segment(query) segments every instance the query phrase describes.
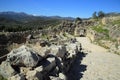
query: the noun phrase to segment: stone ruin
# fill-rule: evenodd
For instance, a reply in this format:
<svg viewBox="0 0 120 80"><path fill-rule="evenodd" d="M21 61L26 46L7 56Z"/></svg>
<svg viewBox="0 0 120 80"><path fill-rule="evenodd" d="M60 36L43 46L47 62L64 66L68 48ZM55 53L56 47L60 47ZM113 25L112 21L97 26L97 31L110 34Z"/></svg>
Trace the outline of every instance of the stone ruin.
<svg viewBox="0 0 120 80"><path fill-rule="evenodd" d="M8 79L9 80L68 80L66 74L68 74L70 69L74 62L77 56L75 55L80 54L81 49L81 44L74 39L72 39L72 41L64 43L65 44L59 45L55 45L53 44L48 46L46 45L40 47L36 47L36 48L33 46L31 47L27 45L23 45L16 49L14 49L10 52L7 55L7 56L6 60L2 61L1 65L0 66L0 73L3 77Z"/></svg>

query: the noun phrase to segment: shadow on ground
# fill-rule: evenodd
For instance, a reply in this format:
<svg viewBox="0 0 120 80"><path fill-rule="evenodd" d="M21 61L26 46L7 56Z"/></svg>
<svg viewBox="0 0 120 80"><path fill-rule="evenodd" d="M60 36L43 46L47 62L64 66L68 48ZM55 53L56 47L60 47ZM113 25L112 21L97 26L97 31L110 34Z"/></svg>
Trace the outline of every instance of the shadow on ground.
<svg viewBox="0 0 120 80"><path fill-rule="evenodd" d="M87 54L87 53L80 52L77 54L77 58L76 58L74 63L72 65L68 73L67 75L66 73L67 80L80 80L82 78L83 74L81 74L85 71L86 71L87 66L82 64L81 63L81 62L83 59Z"/></svg>

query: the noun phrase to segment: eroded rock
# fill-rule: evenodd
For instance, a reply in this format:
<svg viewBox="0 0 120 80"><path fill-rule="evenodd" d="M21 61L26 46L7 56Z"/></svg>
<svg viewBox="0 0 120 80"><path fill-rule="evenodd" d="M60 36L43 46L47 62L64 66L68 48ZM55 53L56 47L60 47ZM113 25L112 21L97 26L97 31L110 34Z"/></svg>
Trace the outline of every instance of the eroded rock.
<svg viewBox="0 0 120 80"><path fill-rule="evenodd" d="M39 72L34 70L32 71L28 71L26 75L26 79L29 80L43 80L42 74Z"/></svg>
<svg viewBox="0 0 120 80"><path fill-rule="evenodd" d="M25 80L25 76L22 74L16 74L16 75L9 78L7 79L10 80Z"/></svg>
<svg viewBox="0 0 120 80"><path fill-rule="evenodd" d="M38 56L38 55L35 51L30 48L27 47L23 45L23 46L20 47L20 48L12 50L7 56L7 61L9 61L11 65L23 66L30 67L35 67L38 63L41 59L42 61L42 57Z"/></svg>
<svg viewBox="0 0 120 80"><path fill-rule="evenodd" d="M7 78L15 75L16 74L18 73L12 68L12 67L9 62L5 61L1 63L3 64L0 65L0 73L3 77Z"/></svg>

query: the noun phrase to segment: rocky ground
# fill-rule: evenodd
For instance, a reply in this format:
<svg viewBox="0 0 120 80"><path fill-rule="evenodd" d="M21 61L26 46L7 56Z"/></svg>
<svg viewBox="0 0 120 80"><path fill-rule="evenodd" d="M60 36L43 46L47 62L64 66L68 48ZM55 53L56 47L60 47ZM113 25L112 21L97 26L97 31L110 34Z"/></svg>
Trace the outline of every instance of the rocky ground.
<svg viewBox="0 0 120 80"><path fill-rule="evenodd" d="M105 49L99 46L92 44L88 38L84 37L77 37L77 41L81 42L83 49L84 47L84 52L85 50L88 54L83 59L81 62L81 65L86 65L86 70L84 72L80 72L83 73L82 78L81 76L80 80L119 80L120 78L120 56L115 54L113 54L109 52Z"/></svg>
<svg viewBox="0 0 120 80"><path fill-rule="evenodd" d="M71 70L72 66L74 67L77 65L74 63L78 62L79 63L78 59L79 60L81 61L83 56L81 55L85 55L85 54L81 52L82 46L81 48L81 43L77 42L75 38L71 38L70 40L65 40L61 42L60 41L58 42L63 44L57 44L49 42L43 41L41 41L35 44L31 44L28 42L27 42L21 46L17 48L15 48L8 53L9 54L4 55L5 57L5 59L3 60L4 57L0 57L1 64L0 65L0 75L1 75L5 78L9 80L75 80L77 79L76 76L73 76L75 75L68 72L72 72ZM70 78L72 74L72 76L76 77L73 79ZM76 75L78 76L77 73ZM79 56L80 55L82 56ZM77 57L78 56L80 57Z"/></svg>
<svg viewBox="0 0 120 80"><path fill-rule="evenodd" d="M12 50L7 56L7 60L2 62L2 63L0 66L0 71L2 75L10 80L16 79L21 80L27 79L28 80L32 80L36 78L37 80L41 79L44 80L42 76L40 75L48 76L49 80L91 80L119 80L120 78L120 63L120 57L119 55L108 52L108 50L104 48L94 44L86 37L76 37L76 41L74 37L71 43L71 40L69 43L63 42L66 44L65 48L63 44L63 46L57 45L53 45L46 47L40 47L40 44L35 47L30 48L23 46L15 50ZM38 66L38 61L43 63L44 59L50 62L51 63L47 66L43 68L39 65ZM56 60L56 58L54 60L54 56L52 59L49 55L47 58L46 54L47 55L50 53L55 53L51 55L53 55L59 58ZM56 72L54 73L58 75L57 76L53 75L53 72L52 75L51 77L51 71L54 72L54 69L58 69L56 68L59 67L57 73ZM59 71L60 69L58 61L56 61L59 60L61 65L62 65L62 71ZM14 67L14 65L19 67L20 71ZM69 53L70 53L69 55L65 55L66 51ZM62 58L60 59L59 56L66 58L64 59ZM47 73L43 74L43 73L47 71ZM7 69L10 70L8 73ZM23 64L26 66L25 68L23 65ZM59 53L60 53L60 55L56 54ZM54 61L56 62L54 65ZM14 54L15 52L16 54L16 55ZM26 57L26 58L23 57L27 56ZM28 68L31 67L33 68ZM33 48L34 50L32 50ZM33 51L35 50L35 52ZM77 55L76 53L77 51ZM16 56L16 60L15 58ZM24 62L23 60L24 58ZM47 64L46 62L45 64ZM50 67L51 65L51 69ZM65 49L66 47L66 50ZM37 52L39 53L36 53ZM27 54L24 54L25 53ZM62 59L62 62L61 60ZM12 68L13 67L15 68ZM7 73L4 73L5 72Z"/></svg>

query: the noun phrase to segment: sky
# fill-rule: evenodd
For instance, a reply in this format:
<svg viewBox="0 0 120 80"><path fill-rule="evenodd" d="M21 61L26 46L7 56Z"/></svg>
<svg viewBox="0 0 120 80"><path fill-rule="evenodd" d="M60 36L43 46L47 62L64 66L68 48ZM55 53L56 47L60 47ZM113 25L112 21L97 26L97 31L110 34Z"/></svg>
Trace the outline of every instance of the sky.
<svg viewBox="0 0 120 80"><path fill-rule="evenodd" d="M0 12L8 11L23 12L34 15L39 15L50 16L54 16L71 17L75 17L88 18L92 16L93 12L95 12L102 11L106 13L111 12L120 12L120 0L0 0Z"/></svg>

